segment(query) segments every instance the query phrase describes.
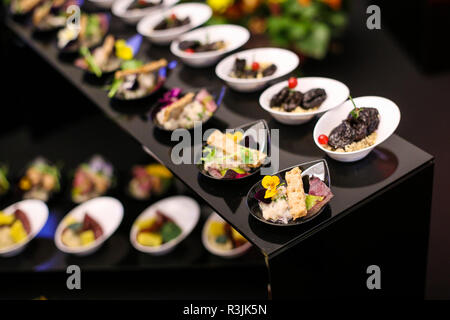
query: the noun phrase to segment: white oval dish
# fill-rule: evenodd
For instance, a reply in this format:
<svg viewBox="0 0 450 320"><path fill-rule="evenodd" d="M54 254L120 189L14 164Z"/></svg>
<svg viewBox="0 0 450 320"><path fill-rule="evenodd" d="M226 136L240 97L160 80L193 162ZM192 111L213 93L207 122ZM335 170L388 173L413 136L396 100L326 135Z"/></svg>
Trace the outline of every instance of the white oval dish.
<svg viewBox="0 0 450 320"><path fill-rule="evenodd" d="M112 13L123 20L129 24L135 24L145 16L160 10L166 8L170 7L176 4L180 0L163 0L163 3L160 5L148 8L143 9L139 9L127 10L128 6L135 0L114 0L112 7ZM93 0L96 1L103 1L101 0Z"/></svg>
<svg viewBox="0 0 450 320"><path fill-rule="evenodd" d="M235 258L241 256L251 248L252 244L248 242L240 246L240 247L225 251L216 248L211 245L208 240L208 235L207 231L211 222L216 221L225 222L216 212L213 212L208 218L204 225L202 232L202 242L205 248L212 254L226 258Z"/></svg>
<svg viewBox="0 0 450 320"><path fill-rule="evenodd" d="M216 25L204 27L194 30L184 34L172 42L170 48L172 53L181 59L186 64L193 67L204 67L212 65L227 53L237 49L245 44L251 36L249 32L246 28L236 25L227 24L223 25ZM187 53L179 49L179 42L187 40L193 40L206 41L207 37L210 42L219 41L225 41L227 47L222 50L219 50L207 52L193 53Z"/></svg>
<svg viewBox="0 0 450 320"><path fill-rule="evenodd" d="M197 202L192 198L184 196L175 196L163 199L155 203L143 211L137 218L133 224L130 234L130 241L136 250L153 255L163 255L168 253L171 251L190 234L198 222L200 214L200 208ZM170 218L182 229L182 233L176 238L157 247L145 246L138 243L136 238L138 230L136 226L136 222L141 219L150 218L155 215L157 210L161 211L165 215Z"/></svg>
<svg viewBox="0 0 450 320"><path fill-rule="evenodd" d="M314 77L305 77L301 78L297 78L298 83L295 89L304 93L309 90L315 88L321 88L326 91L327 97L318 110L304 113L297 113L278 111L273 110L270 106L270 99L283 88L288 86L288 82L287 80L274 85L265 90L261 95L259 101L260 106L269 113L279 122L290 125L296 125L304 123L312 119L314 116L319 115L340 105L346 101L349 95L349 90L347 86L341 82L330 78Z"/></svg>
<svg viewBox="0 0 450 320"><path fill-rule="evenodd" d="M54 238L55 243L58 249L66 253L82 256L91 254L100 248L100 247L116 230L122 221L124 208L120 201L111 197L99 197L87 201L72 209L63 219L58 226ZM99 223L103 231L103 235L92 244L84 247L67 247L62 241L62 233L66 226L65 222L70 216L80 221L84 220L83 219L86 212Z"/></svg>
<svg viewBox="0 0 450 320"><path fill-rule="evenodd" d="M318 139L319 135L324 134L328 136L334 128L340 124L345 119L353 108L353 103L349 100L347 101L339 107L329 111L320 118L316 124L313 133L313 139L318 148L327 153L328 156L338 161L345 162L352 162L360 160L369 154L374 148L392 135L395 131L400 121L401 115L398 106L392 101L383 97L373 96L366 96L353 99L357 107L370 107L375 108L379 111L380 121L377 131L377 136L375 144L369 147L357 151L349 152L337 152L328 150L318 143Z"/></svg>
<svg viewBox="0 0 450 320"><path fill-rule="evenodd" d="M0 256L5 257L9 257L17 255L25 249L27 244L38 234L47 222L48 216L49 211L47 205L43 201L30 199L31 200L23 200L11 205L3 210L2 211L7 214L13 214L17 208L18 209L22 210L26 215L30 223L31 230L26 240L22 242L6 248L0 249Z"/></svg>
<svg viewBox="0 0 450 320"><path fill-rule="evenodd" d="M208 21L212 14L212 10L208 5L200 3L183 3L185 4L180 4L168 9L160 10L146 16L137 24L137 29L140 34L146 37L152 42L158 44L167 44L178 37L182 34L203 24ZM160 22L162 18L171 14L175 14L177 17L184 18L189 16L191 21L188 25L178 27L164 30L153 30L154 27Z"/></svg>
<svg viewBox="0 0 450 320"><path fill-rule="evenodd" d="M258 48L241 51L224 58L216 67L215 71L217 76L225 82L230 87L235 90L243 92L250 92L259 90L266 86L270 81L286 75L296 69L299 64L299 59L296 54L288 50L277 48ZM244 79L234 78L229 75L232 70L236 58L245 58L248 64L253 61L274 63L277 67L276 71L273 75L257 79Z"/></svg>
<svg viewBox="0 0 450 320"><path fill-rule="evenodd" d="M88 0L91 2L97 6L97 7L107 9L111 8L115 0Z"/></svg>

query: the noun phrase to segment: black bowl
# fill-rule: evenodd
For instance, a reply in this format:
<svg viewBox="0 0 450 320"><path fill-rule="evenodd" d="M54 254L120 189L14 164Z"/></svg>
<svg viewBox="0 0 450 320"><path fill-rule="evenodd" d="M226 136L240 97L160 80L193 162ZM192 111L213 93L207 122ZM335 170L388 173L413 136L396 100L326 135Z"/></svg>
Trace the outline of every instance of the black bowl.
<svg viewBox="0 0 450 320"><path fill-rule="evenodd" d="M155 126L159 130L167 132L172 132L176 130L169 130L163 127L157 120L156 116L159 111L164 107L161 103L158 102L152 109L150 114L150 118ZM204 125L210 121L213 117L220 107L222 103L224 95L226 91L226 87L222 86L220 91L216 100L217 109L216 110L211 116L210 118L203 122L202 121L202 125ZM194 130L195 126L193 127L186 130ZM212 92L210 93L214 96ZM210 92L209 89L208 92Z"/></svg>
<svg viewBox="0 0 450 320"><path fill-rule="evenodd" d="M254 185L250 189L247 195L247 206L252 216L263 223L275 226L291 226L300 225L309 221L315 218L324 210L326 206L324 206L316 213L312 215L308 215L299 219L292 220L287 223L269 221L264 218L259 205L259 201L255 198L255 194L263 188L260 180ZM317 160L300 164L281 170L275 174L280 178L280 183L286 183L285 178L285 173L297 166L302 170L302 177L307 176L314 176L319 178L330 188L331 183L328 166L326 161L322 159L323 160Z"/></svg>
<svg viewBox="0 0 450 320"><path fill-rule="evenodd" d="M202 152L194 158L197 160L198 159L197 167L202 175L206 177L214 180L225 181L241 181L253 177L260 172L261 168L269 165L270 163L269 159L271 154L270 131L267 122L264 120L258 120L240 126L233 129L233 132L241 130L245 131L244 132L244 136L241 142L248 146L249 143L246 137L253 139L253 142L255 142L258 150L267 154L267 157L264 163L260 167L252 169L250 172L250 174L240 178L220 178L212 176L204 169L203 161L200 161L204 147L208 146L205 140L202 146ZM258 141L259 137L252 137L250 129L254 130L258 130L262 129L266 131L265 138L264 136L263 141Z"/></svg>

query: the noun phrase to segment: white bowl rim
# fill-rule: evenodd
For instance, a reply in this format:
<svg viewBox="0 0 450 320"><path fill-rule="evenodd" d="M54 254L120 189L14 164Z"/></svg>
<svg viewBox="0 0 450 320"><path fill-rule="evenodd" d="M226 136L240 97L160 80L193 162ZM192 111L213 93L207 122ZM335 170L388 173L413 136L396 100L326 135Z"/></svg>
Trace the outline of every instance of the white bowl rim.
<svg viewBox="0 0 450 320"><path fill-rule="evenodd" d="M272 110L269 106L265 106L262 101L264 95L268 94L267 92L273 88L273 87L278 86L282 87L281 84L283 83L287 85L288 79L284 81L280 82L273 85L263 91L259 98L259 103L262 108L267 111L274 114L296 118L301 118L301 116L308 116L320 114L331 110L341 105L347 101L347 99L326 110L318 110L299 113L294 113ZM330 78L324 77L297 77L297 81L304 80L331 80L338 83L342 85L347 89L348 93L350 92L348 86L342 82L338 80Z"/></svg>
<svg viewBox="0 0 450 320"><path fill-rule="evenodd" d="M105 197L97 197L86 201L76 206L69 211L63 218L60 222L55 232L54 239L55 244L60 251L67 253L74 254L78 254L86 252L100 246L113 235L121 223L123 218L124 208L122 204L118 199L111 197L103 196ZM87 246L77 247L68 247L63 243L61 238L63 229L63 223L69 215L70 215L77 209L81 206L86 206L95 201L102 200L106 200L110 201L115 202L119 209L121 213L119 214L120 216L116 224L108 235L103 235L98 239L97 239L91 244ZM96 222L100 223L99 221Z"/></svg>
<svg viewBox="0 0 450 320"><path fill-rule="evenodd" d="M327 153L338 155L351 155L361 153L365 151L370 150L374 148L386 140L394 133L398 126L400 122L401 118L401 113L396 103L389 99L384 97L378 96L361 96L353 98L356 104L356 101L362 98L367 98L384 100L389 103L391 103L394 108L394 112L399 114L399 118L397 124L391 129L389 134L382 139L377 139L376 143L372 145L362 149L354 151L348 152L340 152L328 150L320 145L315 137L316 135L316 130L317 124L323 119L319 119L316 124L313 131L313 139L316 145L322 150ZM346 103L352 103L348 100L339 106L341 107Z"/></svg>
<svg viewBox="0 0 450 320"><path fill-rule="evenodd" d="M162 199L152 204L146 208L138 215L134 221L130 230L130 241L133 247L137 250L144 253L155 254L166 251L176 246L186 238L190 235L190 234L195 228L198 223L200 215L200 207L197 201L190 197L182 195L176 195L178 196L173 196ZM194 221L191 228L187 230L183 228L181 224L174 219L182 230L182 233L177 237L157 247L145 246L137 242L136 237L138 231L136 226L136 222L141 219L142 216L148 214L148 212L154 212L162 202L177 200L175 199L183 199L191 202L196 208L195 216L193 217Z"/></svg>
<svg viewBox="0 0 450 320"><path fill-rule="evenodd" d="M234 50L242 46L247 43L250 37L250 33L247 28L238 25L232 24L223 24L219 25L213 25L201 27L182 34L179 38L172 41L170 49L173 54L181 58L188 59L200 59L218 57ZM196 32L203 31L207 31L207 29L226 28L231 28L229 27L237 29L246 34L246 40L241 43L236 43L232 46L228 47L223 50L217 51L204 52L196 53L186 53L178 48L178 44L191 34Z"/></svg>
<svg viewBox="0 0 450 320"><path fill-rule="evenodd" d="M235 53L226 57L219 62L215 68L215 72L218 77L224 81L229 83L244 84L252 84L265 83L278 78L282 77L291 72L297 68L300 62L300 60L297 55L293 52L289 50L281 48L273 47L261 47L259 48L254 48L241 51ZM219 71L223 65L229 60L236 58L240 54L245 54L252 51L262 51L265 50L277 50L285 52L285 53L293 56L296 60L295 66L288 71L281 74L273 74L273 75L256 79L249 79L235 78L231 77L227 74L221 74Z"/></svg>
<svg viewBox="0 0 450 320"><path fill-rule="evenodd" d="M142 18L146 16L170 7L174 5L180 1L178 0L172 0L166 4L166 0L163 1L162 4L154 7L139 9L127 10L128 5L130 4L135 0L111 0L114 2L111 8L112 13L118 17L128 19L137 19L137 21ZM106 1L112 1L110 0L90 0L95 1L101 2Z"/></svg>
<svg viewBox="0 0 450 320"><path fill-rule="evenodd" d="M25 246L36 237L45 225L48 219L49 211L48 207L45 202L35 199L25 199L27 200L22 200L12 204L5 208L0 211L4 212L9 211L13 209L20 209L21 204L28 203L36 203L44 209L44 217L42 225L37 227L36 230L28 235L26 240L24 241L2 249L0 249L0 254L3 255L7 254L11 252L19 249ZM30 212L24 211L26 213L28 220L32 220ZM12 214L11 212L7 214Z"/></svg>
<svg viewBox="0 0 450 320"><path fill-rule="evenodd" d="M202 231L202 242L205 248L211 253L218 256L225 257L229 257L229 258L240 255L244 253L252 247L252 243L247 239L247 242L241 246L230 250L223 251L215 248L209 244L208 239L207 232L207 228L213 220L227 222L219 215L213 211L209 216L205 222Z"/></svg>

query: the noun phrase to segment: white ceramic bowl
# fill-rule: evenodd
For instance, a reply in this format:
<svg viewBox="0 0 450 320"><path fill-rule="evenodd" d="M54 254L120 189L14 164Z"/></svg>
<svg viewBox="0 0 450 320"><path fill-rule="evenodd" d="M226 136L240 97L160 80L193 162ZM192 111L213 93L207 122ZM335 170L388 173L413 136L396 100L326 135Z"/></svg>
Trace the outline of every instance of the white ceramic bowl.
<svg viewBox="0 0 450 320"><path fill-rule="evenodd" d="M152 42L158 44L168 44L182 34L203 24L208 21L212 14L212 10L208 5L200 3L183 3L175 6L169 9L160 10L144 17L137 25L137 29L140 34L146 37ZM184 26L163 30L153 30L154 27L161 21L163 17L170 15L174 13L177 17L182 18L189 16L191 21L190 24Z"/></svg>
<svg viewBox="0 0 450 320"><path fill-rule="evenodd" d="M120 201L111 197L99 197L87 201L76 207L69 212L59 224L55 233L54 241L58 249L66 253L82 256L88 255L94 253L116 230L122 221L124 208ZM79 222L83 221L85 213L87 213L99 223L103 231L103 235L90 245L81 247L67 247L62 241L62 232L67 226L65 222L70 217L76 218Z"/></svg>
<svg viewBox="0 0 450 320"><path fill-rule="evenodd" d="M235 90L243 92L249 92L256 91L263 88L271 81L292 72L299 65L299 59L296 54L288 50L277 48L258 48L241 51L224 58L216 67L215 71L217 76L225 82L230 87ZM247 60L247 64L251 64L253 61L273 63L277 66L277 70L273 75L257 79L244 79L234 78L229 75L233 68L236 58L244 58Z"/></svg>
<svg viewBox="0 0 450 320"><path fill-rule="evenodd" d="M246 28L236 25L226 24L224 25L216 25L204 27L194 30L184 34L172 42L170 48L172 53L181 59L187 65L195 67L204 67L212 65L227 53L237 49L245 44L248 40L250 36L249 32ZM227 47L222 50L196 53L187 53L179 49L179 42L187 40L198 40L205 43L207 38L210 42L219 41L225 41Z"/></svg>
<svg viewBox="0 0 450 320"><path fill-rule="evenodd" d="M270 106L270 99L282 89L288 86L288 82L287 80L274 85L265 90L261 95L259 101L261 107L272 115L279 122L290 125L296 125L304 123L310 120L315 116L323 113L340 105L347 100L349 93L349 89L345 84L333 79L318 77L306 77L302 78L297 78L298 83L295 89L304 93L309 90L315 88L321 88L326 91L327 97L318 110L304 113L293 113L273 110Z"/></svg>
<svg viewBox="0 0 450 320"><path fill-rule="evenodd" d="M140 20L147 15L161 10L161 9L170 7L176 4L180 0L163 0L163 3L161 5L143 9L126 10L133 1L134 0L114 0L112 7L112 13L123 20L129 24L136 24ZM96 1L103 1L101 0L93 0ZM107 1L109 0L102 0Z"/></svg>
<svg viewBox="0 0 450 320"><path fill-rule="evenodd" d="M3 249L0 249L0 257L9 257L17 255L25 249L27 244L39 233L46 223L48 218L48 208L46 204L42 201L38 200L23 200L12 205L1 211L7 214L13 214L17 208L18 209L22 210L26 215L30 223L31 229L30 233L25 241Z"/></svg>
<svg viewBox="0 0 450 320"><path fill-rule="evenodd" d="M200 208L197 202L191 198L184 196L173 196L159 201L150 206L139 215L133 224L130 234L130 241L136 250L153 255L163 255L168 253L171 251L190 234L198 222L200 214ZM137 242L136 236L137 238L138 229L135 224L138 220L151 218L155 215L157 210L161 211L165 215L170 218L182 229L182 233L176 238L157 247L144 246Z"/></svg>
<svg viewBox="0 0 450 320"><path fill-rule="evenodd" d="M216 221L225 222L217 213L213 212L208 218L204 225L202 232L202 241L205 248L212 254L226 258L235 258L241 256L251 248L252 244L248 242L240 246L240 247L225 251L218 249L210 244L208 240L208 229L211 222Z"/></svg>
<svg viewBox="0 0 450 320"><path fill-rule="evenodd" d="M315 144L329 156L334 159L343 162L353 162L361 159L368 155L374 148L392 135L396 129L400 121L401 115L398 106L390 100L382 97L372 96L366 96L353 99L357 107L370 107L375 108L379 111L380 121L377 131L377 138L375 144L369 147L357 151L349 152L336 152L328 150L318 143L318 139L319 135L324 134L328 136L334 128L340 124L348 115L353 108L353 103L349 100L347 101L339 107L332 110L324 114L317 122L313 132L313 137Z"/></svg>
<svg viewBox="0 0 450 320"><path fill-rule="evenodd" d="M102 8L108 9L111 8L115 0L88 0L91 2L97 6L97 7Z"/></svg>

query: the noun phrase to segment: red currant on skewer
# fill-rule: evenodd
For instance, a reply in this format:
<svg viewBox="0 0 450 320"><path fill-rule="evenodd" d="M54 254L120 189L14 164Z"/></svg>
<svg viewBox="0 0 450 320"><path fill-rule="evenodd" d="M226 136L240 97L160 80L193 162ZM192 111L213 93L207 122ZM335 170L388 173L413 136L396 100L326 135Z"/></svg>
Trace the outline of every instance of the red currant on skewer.
<svg viewBox="0 0 450 320"><path fill-rule="evenodd" d="M260 66L258 62L253 62L251 68L252 66L252 70L255 71L259 70Z"/></svg>

